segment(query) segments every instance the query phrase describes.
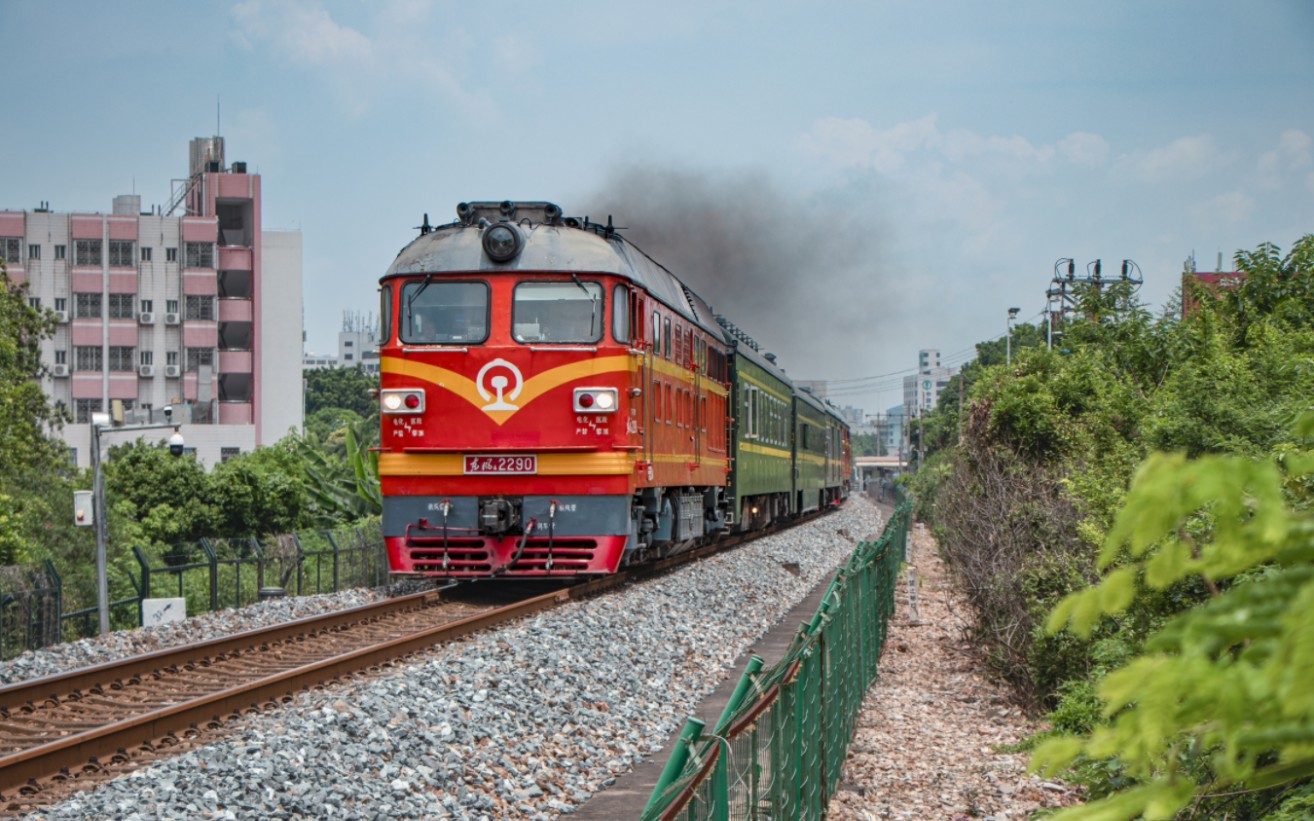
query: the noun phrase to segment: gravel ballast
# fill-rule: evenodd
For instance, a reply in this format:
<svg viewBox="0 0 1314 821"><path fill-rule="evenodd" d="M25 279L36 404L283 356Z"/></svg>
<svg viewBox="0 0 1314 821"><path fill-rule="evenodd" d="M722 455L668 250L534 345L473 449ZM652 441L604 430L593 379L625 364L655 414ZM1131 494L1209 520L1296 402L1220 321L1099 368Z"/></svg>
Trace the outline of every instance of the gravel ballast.
<svg viewBox="0 0 1314 821"><path fill-rule="evenodd" d="M220 819L551 818L570 811L645 756L659 750L667 736L726 673L737 656L843 562L854 547L838 530L869 540L880 533L877 508L859 496L839 512L662 577L482 633L371 678L299 696L286 707L243 720L231 737L128 775L28 818Z"/></svg>

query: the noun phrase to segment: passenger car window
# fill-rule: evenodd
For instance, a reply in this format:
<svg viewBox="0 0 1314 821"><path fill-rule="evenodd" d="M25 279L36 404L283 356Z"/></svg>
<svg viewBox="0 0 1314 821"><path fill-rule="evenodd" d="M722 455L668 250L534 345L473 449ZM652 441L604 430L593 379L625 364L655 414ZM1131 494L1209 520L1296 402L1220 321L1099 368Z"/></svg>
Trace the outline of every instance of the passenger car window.
<svg viewBox="0 0 1314 821"><path fill-rule="evenodd" d="M597 282L521 282L515 287L512 315L512 337L519 342L595 342L600 340L603 326L603 289Z"/></svg>
<svg viewBox="0 0 1314 821"><path fill-rule="evenodd" d="M404 343L455 344L480 343L488 338L489 288L485 282L443 282L427 279L407 283L402 289L400 335Z"/></svg>

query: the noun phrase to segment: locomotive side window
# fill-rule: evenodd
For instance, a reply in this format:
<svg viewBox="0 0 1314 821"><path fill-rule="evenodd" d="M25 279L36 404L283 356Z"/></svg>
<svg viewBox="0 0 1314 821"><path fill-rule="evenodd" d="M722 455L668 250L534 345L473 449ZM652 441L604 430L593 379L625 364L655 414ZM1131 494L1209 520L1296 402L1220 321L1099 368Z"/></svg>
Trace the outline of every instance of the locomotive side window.
<svg viewBox="0 0 1314 821"><path fill-rule="evenodd" d="M613 290L613 337L617 343L630 343L631 336L629 302L629 289L624 285L616 285Z"/></svg>
<svg viewBox="0 0 1314 821"><path fill-rule="evenodd" d="M518 343L563 342L582 343L600 341L603 324L603 289L597 282L580 282L577 278L570 282L520 282L514 290L512 318L512 336Z"/></svg>
<svg viewBox="0 0 1314 821"><path fill-rule="evenodd" d="M380 344L386 344L391 341L392 325L392 285L385 285L380 290Z"/></svg>
<svg viewBox="0 0 1314 821"><path fill-rule="evenodd" d="M462 344L483 342L488 338L489 316L489 286L483 282L439 282L426 277L424 281L408 282L402 289L402 313L400 327L402 341L408 343Z"/></svg>

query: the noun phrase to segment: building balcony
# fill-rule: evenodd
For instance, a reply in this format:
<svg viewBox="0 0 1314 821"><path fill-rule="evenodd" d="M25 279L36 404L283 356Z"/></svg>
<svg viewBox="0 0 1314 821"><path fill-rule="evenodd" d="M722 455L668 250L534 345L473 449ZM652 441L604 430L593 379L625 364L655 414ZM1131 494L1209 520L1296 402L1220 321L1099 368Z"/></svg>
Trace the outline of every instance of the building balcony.
<svg viewBox="0 0 1314 821"><path fill-rule="evenodd" d="M250 323L253 319L253 304L251 300L247 299L221 297L219 301L219 322L239 322Z"/></svg>
<svg viewBox="0 0 1314 821"><path fill-rule="evenodd" d="M218 268L226 270L234 270L249 271L253 269L253 251L250 247L230 246L219 246L218 251Z"/></svg>
<svg viewBox="0 0 1314 821"><path fill-rule="evenodd" d="M220 374L239 373L250 374L253 366L252 353L248 350L220 350L218 363Z"/></svg>
<svg viewBox="0 0 1314 821"><path fill-rule="evenodd" d="M220 401L218 405L219 415L219 423L224 425L253 424L254 420L253 403L247 402Z"/></svg>

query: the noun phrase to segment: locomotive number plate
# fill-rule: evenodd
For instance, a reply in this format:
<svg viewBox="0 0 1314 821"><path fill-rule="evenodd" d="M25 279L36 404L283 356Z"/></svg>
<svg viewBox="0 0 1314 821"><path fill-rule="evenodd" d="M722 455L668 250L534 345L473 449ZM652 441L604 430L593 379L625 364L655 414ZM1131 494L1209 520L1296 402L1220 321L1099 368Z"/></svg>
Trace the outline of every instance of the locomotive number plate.
<svg viewBox="0 0 1314 821"><path fill-rule="evenodd" d="M524 475L537 473L537 455L465 455L464 460L464 475Z"/></svg>

